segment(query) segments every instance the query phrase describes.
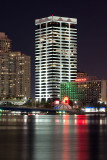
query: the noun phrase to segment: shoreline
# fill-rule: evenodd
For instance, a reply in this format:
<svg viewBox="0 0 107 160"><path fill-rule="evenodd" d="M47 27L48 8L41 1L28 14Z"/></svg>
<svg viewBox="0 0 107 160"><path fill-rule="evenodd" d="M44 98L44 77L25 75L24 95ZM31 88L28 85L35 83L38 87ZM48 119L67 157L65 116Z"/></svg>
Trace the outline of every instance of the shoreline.
<svg viewBox="0 0 107 160"><path fill-rule="evenodd" d="M99 114L103 115L102 114L106 115L107 113L107 112L87 112L72 110L57 110L50 108L52 109L48 108L40 108L32 107L20 106L22 107L18 106L0 106L0 110L3 111L11 111L9 112L13 111L18 112L18 111L22 113L26 112L27 114L30 113L35 112L36 115L36 112L40 112L41 114L44 113L44 115L56 115L60 114L64 115L62 114L69 115L96 115L94 114L101 115Z"/></svg>

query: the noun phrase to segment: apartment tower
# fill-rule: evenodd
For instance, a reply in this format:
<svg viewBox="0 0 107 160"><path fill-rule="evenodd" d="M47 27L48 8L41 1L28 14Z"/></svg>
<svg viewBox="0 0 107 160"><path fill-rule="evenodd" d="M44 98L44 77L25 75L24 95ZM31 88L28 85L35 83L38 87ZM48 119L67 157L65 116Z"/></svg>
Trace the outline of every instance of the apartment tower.
<svg viewBox="0 0 107 160"><path fill-rule="evenodd" d="M63 82L67 82L74 81L76 77L77 73L77 31L76 27L77 23L77 19L76 18L56 17L58 16L52 16L35 20L36 29L35 30L35 97L36 101L46 100L50 99L55 100L53 99L59 98L60 88L60 83Z"/></svg>
<svg viewBox="0 0 107 160"><path fill-rule="evenodd" d="M20 52L15 52L11 51L11 41L5 34L5 33L0 32L0 97L1 101L3 99L17 98L15 97L23 98L25 97L30 98L30 80L31 74L30 61L30 56L25 55Z"/></svg>

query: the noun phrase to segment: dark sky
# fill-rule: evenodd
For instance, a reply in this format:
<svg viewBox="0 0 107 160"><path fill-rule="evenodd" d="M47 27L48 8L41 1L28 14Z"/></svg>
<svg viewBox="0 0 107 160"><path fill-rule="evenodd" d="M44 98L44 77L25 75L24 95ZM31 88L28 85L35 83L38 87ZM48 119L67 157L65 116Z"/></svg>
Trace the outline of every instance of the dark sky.
<svg viewBox="0 0 107 160"><path fill-rule="evenodd" d="M35 50L34 45L35 19L41 18L53 15L58 16L69 17L78 19L78 23L77 27L78 31L78 70L86 72L90 75L95 75L99 78L107 78L107 0L64 0L66 1L58 0L52 0L54 1L48 0L49 1L44 0L40 1L41 0L31 0L29 1L2 1L0 4L0 32L5 32L12 41L12 49L15 51L20 51L26 54L31 56L32 62L32 95L34 98L34 54Z"/></svg>

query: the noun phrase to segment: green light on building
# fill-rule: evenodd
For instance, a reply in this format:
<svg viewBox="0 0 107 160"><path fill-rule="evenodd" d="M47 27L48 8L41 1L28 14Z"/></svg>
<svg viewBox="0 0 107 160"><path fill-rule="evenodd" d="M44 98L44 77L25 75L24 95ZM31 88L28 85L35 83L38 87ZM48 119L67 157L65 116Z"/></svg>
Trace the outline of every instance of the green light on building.
<svg viewBox="0 0 107 160"><path fill-rule="evenodd" d="M72 82L68 82L66 83L61 83L60 88L60 100L62 101L65 96L68 96L70 100L77 101L83 100L82 99L83 90L82 87L79 86L78 83Z"/></svg>

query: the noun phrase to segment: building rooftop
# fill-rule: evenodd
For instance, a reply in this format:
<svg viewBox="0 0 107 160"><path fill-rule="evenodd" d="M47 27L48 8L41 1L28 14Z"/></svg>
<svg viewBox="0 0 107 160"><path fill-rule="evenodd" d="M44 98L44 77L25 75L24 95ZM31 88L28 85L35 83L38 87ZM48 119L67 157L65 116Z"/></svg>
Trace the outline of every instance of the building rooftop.
<svg viewBox="0 0 107 160"><path fill-rule="evenodd" d="M0 39L3 38L7 38L7 36L4 32L0 32Z"/></svg>
<svg viewBox="0 0 107 160"><path fill-rule="evenodd" d="M66 17L52 16L48 16L50 17L40 18L42 19L37 19L35 20L35 24L38 24L43 23L49 21L49 22L51 21L55 22L53 21L57 22L55 21L60 22L65 22L75 24L77 24L77 18L70 18Z"/></svg>

